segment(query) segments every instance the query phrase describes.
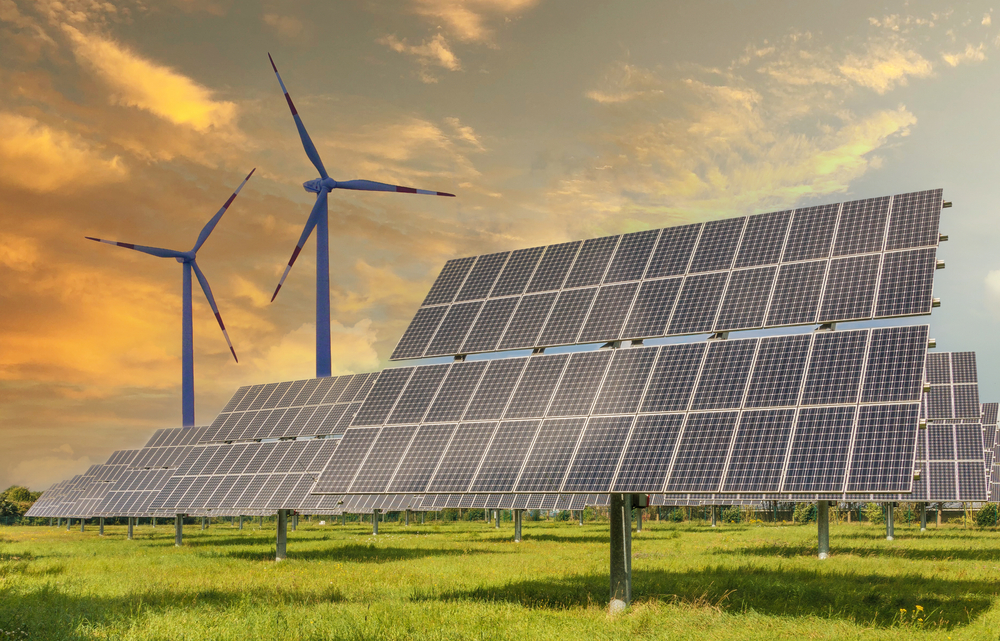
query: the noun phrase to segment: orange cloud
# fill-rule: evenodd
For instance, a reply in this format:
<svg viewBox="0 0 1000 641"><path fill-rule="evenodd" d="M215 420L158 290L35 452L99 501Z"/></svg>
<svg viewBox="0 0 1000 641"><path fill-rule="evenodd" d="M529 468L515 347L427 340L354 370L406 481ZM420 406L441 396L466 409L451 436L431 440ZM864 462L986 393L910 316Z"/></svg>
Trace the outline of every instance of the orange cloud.
<svg viewBox="0 0 1000 641"><path fill-rule="evenodd" d="M86 34L69 25L63 25L63 29L70 39L77 59L88 66L116 92L112 99L114 103L139 108L175 124L189 126L201 132L234 128L238 110L234 102L214 100L212 91L168 67L157 64L118 44L95 34Z"/></svg>
<svg viewBox="0 0 1000 641"><path fill-rule="evenodd" d="M51 127L34 119L7 112L0 112L0 131L4 132L0 140L0 182L37 192L48 192L121 181L128 177L128 171L118 155L108 159L95 144L77 135Z"/></svg>

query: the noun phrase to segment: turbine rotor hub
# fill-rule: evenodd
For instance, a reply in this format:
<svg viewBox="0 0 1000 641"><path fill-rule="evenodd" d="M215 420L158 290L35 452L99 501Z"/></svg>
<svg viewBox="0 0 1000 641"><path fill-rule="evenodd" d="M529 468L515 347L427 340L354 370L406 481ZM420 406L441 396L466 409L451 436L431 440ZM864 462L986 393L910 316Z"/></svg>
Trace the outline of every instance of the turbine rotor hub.
<svg viewBox="0 0 1000 641"><path fill-rule="evenodd" d="M307 192L319 194L322 189L328 192L336 188L337 182L330 178L317 178L303 183L304 188Z"/></svg>

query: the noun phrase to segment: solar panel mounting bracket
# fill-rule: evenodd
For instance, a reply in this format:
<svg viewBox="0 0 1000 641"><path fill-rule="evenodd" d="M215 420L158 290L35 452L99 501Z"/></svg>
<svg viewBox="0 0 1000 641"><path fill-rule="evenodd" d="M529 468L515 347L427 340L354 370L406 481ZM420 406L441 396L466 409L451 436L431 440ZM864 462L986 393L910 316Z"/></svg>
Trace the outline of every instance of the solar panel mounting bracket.
<svg viewBox="0 0 1000 641"><path fill-rule="evenodd" d="M721 332L715 332L711 334L707 340L710 341L727 340L729 336L729 331L723 331Z"/></svg>
<svg viewBox="0 0 1000 641"><path fill-rule="evenodd" d="M599 349L619 349L621 346L621 341L610 341L601 346Z"/></svg>
<svg viewBox="0 0 1000 641"><path fill-rule="evenodd" d="M945 242L949 240L949 236L946 234L940 234L939 232L939 243L941 242Z"/></svg>
<svg viewBox="0 0 1000 641"><path fill-rule="evenodd" d="M467 354L456 354L454 357L454 361L457 362L464 362L466 359Z"/></svg>
<svg viewBox="0 0 1000 641"><path fill-rule="evenodd" d="M932 301L932 308L940 308L941 306L941 299L939 298L933 298Z"/></svg>
<svg viewBox="0 0 1000 641"><path fill-rule="evenodd" d="M532 349L532 354L542 354L546 351L544 347L537 347Z"/></svg>
<svg viewBox="0 0 1000 641"><path fill-rule="evenodd" d="M836 325L835 321L830 323L824 323L819 325L814 331L817 332L829 332L836 331Z"/></svg>
<svg viewBox="0 0 1000 641"><path fill-rule="evenodd" d="M928 340L928 349L931 349L936 348L936 339L932 338L931 338L929 339Z"/></svg>
<svg viewBox="0 0 1000 641"><path fill-rule="evenodd" d="M942 205L942 209L945 208L951 208L953 204L951 201L943 201Z"/></svg>

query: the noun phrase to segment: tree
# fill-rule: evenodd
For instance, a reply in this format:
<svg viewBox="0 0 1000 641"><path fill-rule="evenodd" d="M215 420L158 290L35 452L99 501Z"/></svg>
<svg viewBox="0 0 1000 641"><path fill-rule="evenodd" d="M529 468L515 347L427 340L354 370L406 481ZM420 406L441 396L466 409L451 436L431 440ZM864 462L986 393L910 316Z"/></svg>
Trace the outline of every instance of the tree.
<svg viewBox="0 0 1000 641"><path fill-rule="evenodd" d="M26 487L16 485L12 485L5 490L0 496L10 502L26 502L33 503L35 497L32 496L33 493Z"/></svg>

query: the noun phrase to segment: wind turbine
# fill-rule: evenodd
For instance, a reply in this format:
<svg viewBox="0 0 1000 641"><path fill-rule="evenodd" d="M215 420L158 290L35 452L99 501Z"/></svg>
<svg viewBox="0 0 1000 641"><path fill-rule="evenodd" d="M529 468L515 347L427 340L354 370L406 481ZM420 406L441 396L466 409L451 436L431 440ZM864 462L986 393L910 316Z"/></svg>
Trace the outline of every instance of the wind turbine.
<svg viewBox="0 0 1000 641"><path fill-rule="evenodd" d="M307 156L320 174L320 178L307 181L303 185L306 191L316 194L316 200L303 231L272 297L273 302L294 263L314 228L317 228L316 293L316 377L327 377L331 376L330 295L328 207L327 201L329 192L335 189L343 189L367 191L380 191L453 197L455 194L411 188L366 180L337 181L330 178L310 137L285 87L272 58L267 54L290 109Z"/></svg>
<svg viewBox="0 0 1000 641"><path fill-rule="evenodd" d="M196 261L196 253L203 245L233 201L254 172L254 168L202 230L193 248L185 252L113 241L90 237L85 238L98 242L114 245L162 258L173 258L183 265L182 361L182 411L183 427L195 426L194 394L192 303L192 269L221 328L234 359L239 363L208 282Z"/></svg>

